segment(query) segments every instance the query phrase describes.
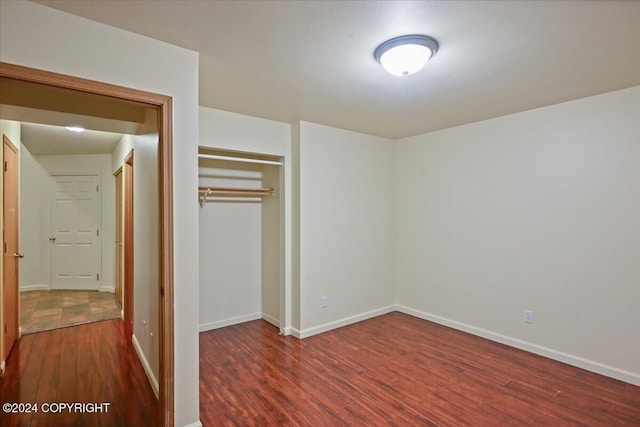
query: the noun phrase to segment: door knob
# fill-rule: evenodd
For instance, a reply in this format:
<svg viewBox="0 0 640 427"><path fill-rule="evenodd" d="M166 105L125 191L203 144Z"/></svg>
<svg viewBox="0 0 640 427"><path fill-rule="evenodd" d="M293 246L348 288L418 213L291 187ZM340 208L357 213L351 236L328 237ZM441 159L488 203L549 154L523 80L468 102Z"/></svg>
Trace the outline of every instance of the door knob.
<svg viewBox="0 0 640 427"><path fill-rule="evenodd" d="M55 241L56 239L56 237L52 237L54 236L50 237L49 238L50 241Z"/></svg>
<svg viewBox="0 0 640 427"><path fill-rule="evenodd" d="M19 258L24 258L24 254L22 253L14 253L14 257Z"/></svg>

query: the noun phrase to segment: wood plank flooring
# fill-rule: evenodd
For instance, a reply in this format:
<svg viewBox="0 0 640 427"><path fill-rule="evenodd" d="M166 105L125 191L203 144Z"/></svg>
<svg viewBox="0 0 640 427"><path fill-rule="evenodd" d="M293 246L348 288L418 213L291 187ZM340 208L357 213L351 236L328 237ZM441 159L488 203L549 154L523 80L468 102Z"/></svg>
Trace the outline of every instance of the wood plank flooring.
<svg viewBox="0 0 640 427"><path fill-rule="evenodd" d="M206 332L200 334L200 418L204 426L504 426L519 425L554 426L640 426L640 387L628 384L407 315L395 312L302 340L279 336L276 328L260 320Z"/></svg>
<svg viewBox="0 0 640 427"><path fill-rule="evenodd" d="M0 411L0 426L6 427L15 426L155 426L158 422L158 403L131 342L130 333L122 320L116 319L26 335L16 344L9 357L5 374L0 381L0 404L9 402L38 403L42 409L42 403L65 402L109 402L108 412L76 413L65 411L61 413L44 413L41 409L36 413L10 414Z"/></svg>

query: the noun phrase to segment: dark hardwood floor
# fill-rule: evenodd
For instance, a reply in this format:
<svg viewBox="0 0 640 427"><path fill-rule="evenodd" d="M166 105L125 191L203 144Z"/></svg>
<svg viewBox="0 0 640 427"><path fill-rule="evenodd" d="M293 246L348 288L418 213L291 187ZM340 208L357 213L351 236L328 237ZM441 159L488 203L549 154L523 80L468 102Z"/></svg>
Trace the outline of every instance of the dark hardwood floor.
<svg viewBox="0 0 640 427"><path fill-rule="evenodd" d="M0 381L0 404L10 402L39 403L39 412L18 414L7 414L4 410L0 412L0 426L136 426L154 426L158 424L158 403L131 342L130 335L122 320L116 319L25 335L10 354L5 375ZM42 404L59 402L110 403L107 412L78 413L65 410L59 413L44 413Z"/></svg>
<svg viewBox="0 0 640 427"><path fill-rule="evenodd" d="M456 426L565 425L598 426L640 426L640 387L622 382L400 313L392 313L302 340L279 336L276 328L261 320L241 324L200 334L200 402L201 420L204 426L278 426L289 425L312 426L408 426L423 425Z"/></svg>

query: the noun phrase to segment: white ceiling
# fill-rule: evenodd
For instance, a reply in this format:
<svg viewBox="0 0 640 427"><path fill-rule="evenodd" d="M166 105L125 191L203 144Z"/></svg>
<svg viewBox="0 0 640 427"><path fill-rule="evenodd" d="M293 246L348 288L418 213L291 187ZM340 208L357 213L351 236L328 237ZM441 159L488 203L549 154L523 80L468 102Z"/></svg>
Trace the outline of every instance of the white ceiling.
<svg viewBox="0 0 640 427"><path fill-rule="evenodd" d="M69 154L111 154L114 150L121 138L122 134L89 130L80 133L72 132L62 127L42 124L26 123L21 123L21 141L28 149L30 153L34 155Z"/></svg>
<svg viewBox="0 0 640 427"><path fill-rule="evenodd" d="M633 86L640 85L640 2L636 1L198 1L108 1L43 0L43 4L200 52L200 105L286 122L304 120L394 138L408 136ZM406 79L389 76L373 58L373 51L379 43L396 36L411 33L427 34L439 40L440 49L424 70Z"/></svg>

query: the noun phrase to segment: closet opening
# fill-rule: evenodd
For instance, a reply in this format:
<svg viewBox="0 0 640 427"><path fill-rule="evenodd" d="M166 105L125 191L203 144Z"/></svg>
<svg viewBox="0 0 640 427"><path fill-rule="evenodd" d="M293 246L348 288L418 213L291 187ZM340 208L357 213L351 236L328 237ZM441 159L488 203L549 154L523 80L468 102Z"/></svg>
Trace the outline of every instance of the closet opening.
<svg viewBox="0 0 640 427"><path fill-rule="evenodd" d="M281 190L284 186L283 157L200 147L198 159L199 174L198 193L200 208L199 224L200 288L200 332L206 331L262 318L282 331L284 327L284 205Z"/></svg>

